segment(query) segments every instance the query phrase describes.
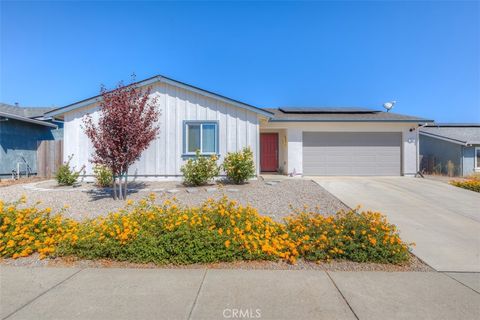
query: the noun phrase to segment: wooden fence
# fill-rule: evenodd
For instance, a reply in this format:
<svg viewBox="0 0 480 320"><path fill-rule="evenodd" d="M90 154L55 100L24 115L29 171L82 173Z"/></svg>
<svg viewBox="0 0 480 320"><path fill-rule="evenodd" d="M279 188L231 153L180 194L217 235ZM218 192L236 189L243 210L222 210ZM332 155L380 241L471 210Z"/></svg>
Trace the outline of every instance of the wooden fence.
<svg viewBox="0 0 480 320"><path fill-rule="evenodd" d="M54 176L56 172L59 167L63 162L63 140L45 140L41 141L38 141L37 150L37 176L49 178Z"/></svg>

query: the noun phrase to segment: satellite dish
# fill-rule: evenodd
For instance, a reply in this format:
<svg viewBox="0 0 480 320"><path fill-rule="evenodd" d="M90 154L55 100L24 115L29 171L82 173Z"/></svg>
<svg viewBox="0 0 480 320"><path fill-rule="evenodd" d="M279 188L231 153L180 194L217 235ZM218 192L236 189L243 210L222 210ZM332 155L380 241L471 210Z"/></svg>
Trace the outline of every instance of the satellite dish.
<svg viewBox="0 0 480 320"><path fill-rule="evenodd" d="M397 101L389 101L391 102L387 102L383 104L383 106L387 111L388 112L392 109L396 102Z"/></svg>

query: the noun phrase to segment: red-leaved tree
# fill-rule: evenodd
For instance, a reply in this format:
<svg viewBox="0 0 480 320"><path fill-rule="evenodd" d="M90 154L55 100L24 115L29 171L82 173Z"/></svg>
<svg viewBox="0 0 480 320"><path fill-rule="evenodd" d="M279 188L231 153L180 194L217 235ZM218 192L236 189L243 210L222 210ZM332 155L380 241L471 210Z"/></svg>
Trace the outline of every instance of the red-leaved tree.
<svg viewBox="0 0 480 320"><path fill-rule="evenodd" d="M100 113L98 121L94 121L89 114L84 119L84 131L91 141L94 149L93 157L90 161L95 164L105 165L113 172L113 199L126 199L127 195L128 173L128 168L139 158L141 154L157 136L159 129L157 122L159 114L156 108L156 99L148 97L151 91L150 87L144 90L135 84L127 86L120 82L114 90L109 91L102 85L101 90Z"/></svg>

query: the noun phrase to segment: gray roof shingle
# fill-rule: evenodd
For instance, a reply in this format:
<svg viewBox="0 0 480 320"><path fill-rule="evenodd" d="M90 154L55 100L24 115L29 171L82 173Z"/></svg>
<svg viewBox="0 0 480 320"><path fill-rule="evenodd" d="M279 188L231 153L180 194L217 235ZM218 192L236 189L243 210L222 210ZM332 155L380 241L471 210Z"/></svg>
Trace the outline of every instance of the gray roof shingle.
<svg viewBox="0 0 480 320"><path fill-rule="evenodd" d="M421 123L434 122L431 120L414 116L404 115L395 113L372 110L352 108L311 108L318 111L305 113L306 108L302 108L302 111L297 113L291 112L286 113L279 109L268 108L264 110L274 113L273 118L269 121L276 122L293 122L297 121L302 122L378 122L414 122ZM293 108L288 109L293 111Z"/></svg>
<svg viewBox="0 0 480 320"><path fill-rule="evenodd" d="M449 139L463 144L480 145L480 124L447 124L443 125L439 123L438 125L434 125L423 127L420 132L432 137L436 137Z"/></svg>
<svg viewBox="0 0 480 320"><path fill-rule="evenodd" d="M53 107L19 107L3 103L0 103L0 112L6 113L8 114L15 115L28 118L34 118L43 116L44 114L45 113L54 109Z"/></svg>

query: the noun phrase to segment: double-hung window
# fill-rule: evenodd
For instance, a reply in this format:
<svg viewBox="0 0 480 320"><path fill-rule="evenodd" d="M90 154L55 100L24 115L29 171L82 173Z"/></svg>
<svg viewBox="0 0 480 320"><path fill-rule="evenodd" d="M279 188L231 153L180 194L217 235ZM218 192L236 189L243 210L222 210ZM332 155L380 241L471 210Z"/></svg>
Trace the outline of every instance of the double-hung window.
<svg viewBox="0 0 480 320"><path fill-rule="evenodd" d="M193 155L199 149L201 154L218 154L218 122L214 121L184 121L184 154L189 155Z"/></svg>

